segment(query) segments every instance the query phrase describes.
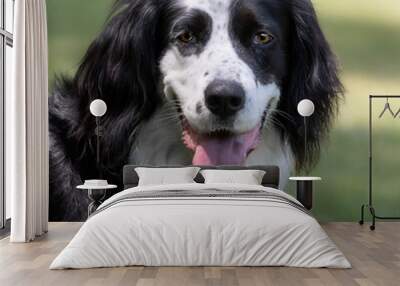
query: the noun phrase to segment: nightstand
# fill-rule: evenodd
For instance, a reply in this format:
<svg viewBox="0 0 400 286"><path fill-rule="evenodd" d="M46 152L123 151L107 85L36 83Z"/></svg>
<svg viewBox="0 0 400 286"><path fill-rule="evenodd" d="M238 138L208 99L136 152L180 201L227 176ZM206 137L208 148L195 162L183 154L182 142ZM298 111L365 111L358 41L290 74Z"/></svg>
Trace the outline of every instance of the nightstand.
<svg viewBox="0 0 400 286"><path fill-rule="evenodd" d="M77 189L83 190L87 190L88 192L88 196L90 200L90 203L88 207L88 217L100 206L104 199L106 195L106 191L109 189L115 189L118 187L115 185L106 185L102 186L86 185L81 185L77 186Z"/></svg>
<svg viewBox="0 0 400 286"><path fill-rule="evenodd" d="M323 180L319 177L290 177L289 180L298 182L297 183L297 191L296 189L297 200L301 202L304 206L306 209L311 210L313 205L313 182L315 181L319 181Z"/></svg>

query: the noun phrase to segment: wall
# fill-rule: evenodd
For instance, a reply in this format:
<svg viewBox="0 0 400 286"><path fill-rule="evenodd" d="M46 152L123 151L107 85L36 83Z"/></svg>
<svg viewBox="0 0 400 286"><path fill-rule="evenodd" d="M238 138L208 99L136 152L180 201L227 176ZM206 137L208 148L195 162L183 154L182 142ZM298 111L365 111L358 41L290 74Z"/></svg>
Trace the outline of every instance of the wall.
<svg viewBox="0 0 400 286"><path fill-rule="evenodd" d="M350 1L316 0L314 3L324 31L340 61L342 69L341 76L346 89L345 98L341 105L340 114L331 135L322 152L320 162L311 174L323 177L323 181L316 185L314 214L322 221L359 220L359 206L367 200L368 178L368 95L372 93L381 94L400 94L400 39L398 35L400 30L400 2L396 0L354 0ZM101 29L112 1L108 0L47 0L50 56L49 65L51 83L57 73L72 75L90 42ZM374 170L376 177L375 184L376 204L380 215L400 215L399 171L400 167L400 118L396 120L386 118L381 120L376 120L374 154L376 164ZM376 118L383 106L384 102L378 102L373 114ZM290 183L286 191L293 193L294 185ZM392 106L400 109L400 100Z"/></svg>

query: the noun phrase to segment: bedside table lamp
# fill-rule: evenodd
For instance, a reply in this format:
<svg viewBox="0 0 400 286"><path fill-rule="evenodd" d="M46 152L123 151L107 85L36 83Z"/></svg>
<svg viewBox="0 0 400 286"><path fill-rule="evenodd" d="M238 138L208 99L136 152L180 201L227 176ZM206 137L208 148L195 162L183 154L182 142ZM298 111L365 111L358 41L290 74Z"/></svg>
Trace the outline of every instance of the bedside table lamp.
<svg viewBox="0 0 400 286"><path fill-rule="evenodd" d="M100 137L102 136L101 121L101 117L105 115L107 111L107 106L105 102L100 99L96 99L91 102L90 107L90 113L95 117L96 121L96 127L95 131L96 137L96 160L98 172L99 179L85 180L83 185L77 186L77 189L83 190L87 190L89 199L88 212L88 217L95 212L104 200L108 189L115 189L118 187L115 185L110 185L107 181L102 179L102 175L100 157Z"/></svg>
<svg viewBox="0 0 400 286"><path fill-rule="evenodd" d="M314 104L311 100L307 99L302 99L298 104L297 108L298 112L304 119L304 149L305 153L304 153L306 156L307 146L307 134L308 136L307 127L307 117L308 117L312 116L315 110L315 108Z"/></svg>
<svg viewBox="0 0 400 286"><path fill-rule="evenodd" d="M303 205L306 209L311 210L313 206L313 182L322 180L320 177L290 177L289 180L297 182L297 198ZM304 99L299 102L297 108L298 113L304 118L304 153L306 157L307 149L307 134L308 136L307 127L307 117L312 116L315 110L315 107L312 101L308 99Z"/></svg>
<svg viewBox="0 0 400 286"><path fill-rule="evenodd" d="M96 130L95 130L97 142L96 151L96 160L99 167L100 165L100 136L102 136L101 124L100 120L102 116L106 113L107 109L107 105L104 101L100 99L95 99L97 100L92 101L90 105L90 111L93 116L95 116L96 120ZM102 177L100 171L100 177Z"/></svg>

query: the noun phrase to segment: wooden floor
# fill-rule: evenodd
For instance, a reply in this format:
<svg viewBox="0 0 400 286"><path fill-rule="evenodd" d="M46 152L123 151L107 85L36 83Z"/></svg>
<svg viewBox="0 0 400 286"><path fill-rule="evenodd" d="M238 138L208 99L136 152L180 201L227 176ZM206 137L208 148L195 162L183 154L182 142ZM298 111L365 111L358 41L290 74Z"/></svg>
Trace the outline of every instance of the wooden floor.
<svg viewBox="0 0 400 286"><path fill-rule="evenodd" d="M344 253L353 265L353 269L347 270L319 269L307 269L276 267L194 267L180 268L151 267L147 268L141 267L102 269L50 271L48 267L51 262L72 237L80 227L80 223L51 223L49 233L41 239L29 244L10 244L7 238L0 241L0 286L7 286L27 285L31 286L40 285L67 286L84 285L133 285L142 286L165 285L169 286L190 285L224 285L228 286L295 285L380 285L385 286L400 285L400 222L398 223L379 223L375 232L371 232L367 226L360 226L355 223L334 223L323 225L324 228Z"/></svg>

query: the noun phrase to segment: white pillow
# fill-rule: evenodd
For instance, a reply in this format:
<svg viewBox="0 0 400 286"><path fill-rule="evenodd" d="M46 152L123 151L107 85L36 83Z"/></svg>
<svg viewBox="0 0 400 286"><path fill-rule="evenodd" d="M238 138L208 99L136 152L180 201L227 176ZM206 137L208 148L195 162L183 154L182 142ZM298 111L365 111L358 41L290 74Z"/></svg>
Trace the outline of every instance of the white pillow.
<svg viewBox="0 0 400 286"><path fill-rule="evenodd" d="M139 179L138 185L140 186L157 185L174 184L195 183L194 179L199 172L200 168L196 167L169 168L156 168L138 167L134 169L138 175Z"/></svg>
<svg viewBox="0 0 400 286"><path fill-rule="evenodd" d="M204 178L206 184L213 183L231 183L238 184L257 185L261 185L264 176L266 172L261 170L223 170L207 169L200 172Z"/></svg>

